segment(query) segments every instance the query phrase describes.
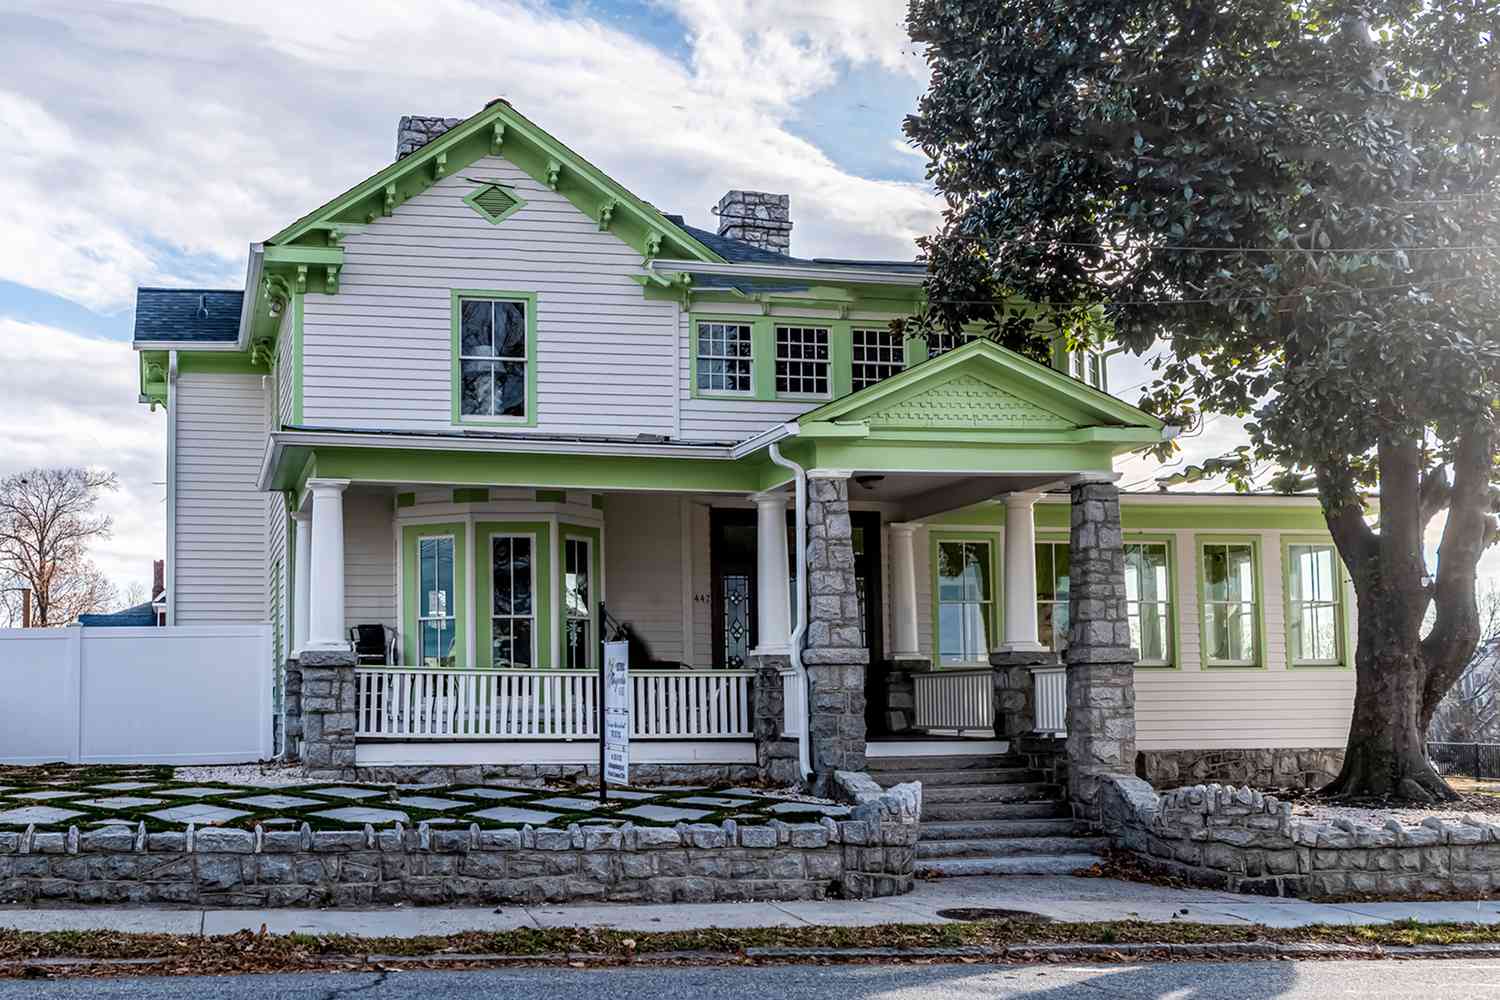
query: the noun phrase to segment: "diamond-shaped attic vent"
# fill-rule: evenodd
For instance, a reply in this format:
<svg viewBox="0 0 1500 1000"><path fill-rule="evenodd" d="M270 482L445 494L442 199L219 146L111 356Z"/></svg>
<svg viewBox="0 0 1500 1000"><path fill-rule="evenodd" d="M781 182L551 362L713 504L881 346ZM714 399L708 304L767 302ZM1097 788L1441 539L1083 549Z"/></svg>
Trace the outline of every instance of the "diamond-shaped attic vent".
<svg viewBox="0 0 1500 1000"><path fill-rule="evenodd" d="M522 206L523 202L503 186L496 184L487 184L463 199L490 222L496 225Z"/></svg>

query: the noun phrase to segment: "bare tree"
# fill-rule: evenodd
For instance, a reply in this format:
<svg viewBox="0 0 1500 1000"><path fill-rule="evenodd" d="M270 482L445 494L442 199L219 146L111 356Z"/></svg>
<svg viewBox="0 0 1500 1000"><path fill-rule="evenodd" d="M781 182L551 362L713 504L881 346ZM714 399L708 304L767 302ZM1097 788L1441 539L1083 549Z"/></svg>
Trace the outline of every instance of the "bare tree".
<svg viewBox="0 0 1500 1000"><path fill-rule="evenodd" d="M66 625L80 614L108 609L116 599L115 589L88 557L89 545L110 535L112 519L96 510L103 493L119 488L115 474L78 467L34 469L0 479L0 575L7 588L25 587L32 592L33 626ZM16 605L15 594L8 594L7 610Z"/></svg>
<svg viewBox="0 0 1500 1000"><path fill-rule="evenodd" d="M118 600L119 610L126 610L148 602L150 598L149 589L145 584L136 581L129 584L122 593Z"/></svg>
<svg viewBox="0 0 1500 1000"><path fill-rule="evenodd" d="M1492 589L1481 600L1481 638L1465 670L1435 710L1428 734L1430 740L1441 742L1500 742L1500 593Z"/></svg>

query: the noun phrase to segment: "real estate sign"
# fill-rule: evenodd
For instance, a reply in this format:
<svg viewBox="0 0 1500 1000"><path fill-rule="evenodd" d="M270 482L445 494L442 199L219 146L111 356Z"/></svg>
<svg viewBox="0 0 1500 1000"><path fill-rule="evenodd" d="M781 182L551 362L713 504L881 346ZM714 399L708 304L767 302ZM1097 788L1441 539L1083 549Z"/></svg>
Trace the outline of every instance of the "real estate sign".
<svg viewBox="0 0 1500 1000"><path fill-rule="evenodd" d="M623 785L629 783L629 741L631 729L630 712L630 684L628 670L628 642L612 642L604 644L604 668L602 682L603 726L603 782Z"/></svg>

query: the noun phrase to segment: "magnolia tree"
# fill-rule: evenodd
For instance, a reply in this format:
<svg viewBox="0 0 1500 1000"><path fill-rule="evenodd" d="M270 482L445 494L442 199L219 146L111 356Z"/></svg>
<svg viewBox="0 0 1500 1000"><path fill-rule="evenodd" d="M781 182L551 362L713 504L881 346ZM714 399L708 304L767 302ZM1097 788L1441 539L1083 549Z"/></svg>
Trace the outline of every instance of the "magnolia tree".
<svg viewBox="0 0 1500 1000"><path fill-rule="evenodd" d="M1500 57L1493 4L1274 0L911 0L907 23L931 65L931 86L906 126L947 206L939 233L923 243L930 265L926 324L950 328L980 324L1009 347L1041 351L1031 311L1039 307L1075 341L1102 328L1135 352L1165 346L1141 405L1184 427L1211 411L1246 417L1252 455L1315 487L1357 596L1356 695L1344 769L1328 793L1435 801L1454 795L1426 759L1422 739L1435 709L1470 660L1481 630L1475 595L1476 562L1495 534L1495 413L1500 384ZM1435 569L1424 559L1424 531L1442 524Z"/></svg>

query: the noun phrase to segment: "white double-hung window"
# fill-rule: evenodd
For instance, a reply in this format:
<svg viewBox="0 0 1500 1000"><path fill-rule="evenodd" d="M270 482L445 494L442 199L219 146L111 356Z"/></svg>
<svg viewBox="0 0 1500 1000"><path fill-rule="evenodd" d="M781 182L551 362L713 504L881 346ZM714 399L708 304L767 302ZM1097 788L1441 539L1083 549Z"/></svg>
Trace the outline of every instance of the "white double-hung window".
<svg viewBox="0 0 1500 1000"><path fill-rule="evenodd" d="M457 635L457 605L455 587L455 538L450 535L422 537L418 539L419 583L417 626L419 655L423 667L453 667L453 651Z"/></svg>
<svg viewBox="0 0 1500 1000"><path fill-rule="evenodd" d="M749 395L753 388L753 345L752 326L748 323L700 321L696 324L695 339L695 357L696 387L699 392Z"/></svg>
<svg viewBox="0 0 1500 1000"><path fill-rule="evenodd" d="M951 540L943 539L935 545L939 664L946 665L986 663L990 647L990 628L993 617L993 594L992 551L989 541Z"/></svg>
<svg viewBox="0 0 1500 1000"><path fill-rule="evenodd" d="M492 664L496 667L525 668L535 666L535 620L534 543L531 535L496 535L491 538L492 605L491 610L491 644Z"/></svg>
<svg viewBox="0 0 1500 1000"><path fill-rule="evenodd" d="M1207 664L1221 666L1256 666L1260 663L1259 632L1258 572L1256 548L1250 542L1206 541L1199 546L1203 581L1203 652Z"/></svg>
<svg viewBox="0 0 1500 1000"><path fill-rule="evenodd" d="M1341 663L1340 634L1340 584L1338 570L1339 559L1332 544L1294 543L1286 546L1286 558L1289 654L1292 665L1335 665Z"/></svg>
<svg viewBox="0 0 1500 1000"><path fill-rule="evenodd" d="M528 301L519 300L460 297L458 301L458 418L498 418L522 421L529 419L530 346L528 332Z"/></svg>
<svg viewBox="0 0 1500 1000"><path fill-rule="evenodd" d="M1165 542L1127 542L1124 546L1124 560L1126 595L1126 611L1132 646L1137 652L1137 664L1143 666L1167 666L1173 663L1172 633L1173 617L1169 548Z"/></svg>
<svg viewBox="0 0 1500 1000"><path fill-rule="evenodd" d="M829 329L820 327L800 326L777 326L775 330L775 378L776 392L780 395L827 397L831 390Z"/></svg>

